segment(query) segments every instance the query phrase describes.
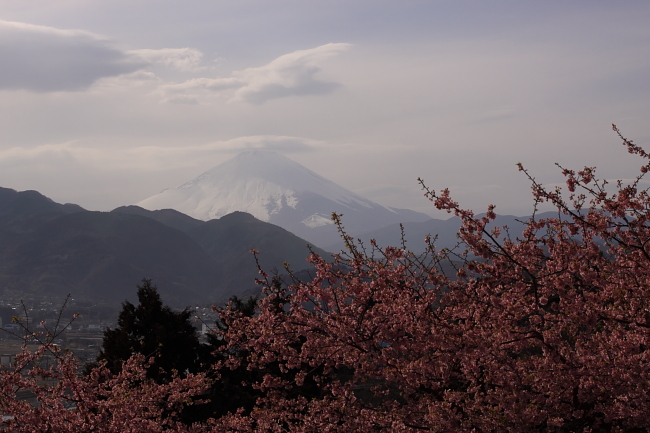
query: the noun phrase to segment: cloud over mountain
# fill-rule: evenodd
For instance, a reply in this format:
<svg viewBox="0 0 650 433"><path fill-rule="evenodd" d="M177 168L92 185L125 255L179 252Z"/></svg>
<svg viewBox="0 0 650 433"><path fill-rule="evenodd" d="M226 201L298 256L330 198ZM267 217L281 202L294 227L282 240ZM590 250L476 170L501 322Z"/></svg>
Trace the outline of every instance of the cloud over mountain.
<svg viewBox="0 0 650 433"><path fill-rule="evenodd" d="M30 181L28 188L37 188L40 183L67 185L62 189L74 188L83 185L85 194L103 199L108 192L103 188L99 193L96 184L110 172L117 171L124 174L120 181L112 186L118 192L128 187L134 201L139 200L157 190L158 186L148 185L146 181L130 177L127 173L138 173L152 180L164 173L166 180L171 177L180 183L185 177L193 175L197 167L205 165L206 161L221 161L231 154L249 150L271 150L289 154L303 154L322 150L326 146L325 142L302 137L286 136L260 135L258 136L247 136L195 145L159 146L152 145L127 148L103 148L89 145L81 141L71 141L47 144L31 147L14 147L7 149L0 149L0 173L8 180L5 185L12 186L20 182ZM116 204L122 204L124 200L117 200Z"/></svg>

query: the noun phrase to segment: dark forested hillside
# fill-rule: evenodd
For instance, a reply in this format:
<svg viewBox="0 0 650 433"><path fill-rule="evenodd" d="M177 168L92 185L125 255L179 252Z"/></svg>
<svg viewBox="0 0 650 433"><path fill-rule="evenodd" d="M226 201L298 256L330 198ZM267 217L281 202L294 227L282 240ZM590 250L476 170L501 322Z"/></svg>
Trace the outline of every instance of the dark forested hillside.
<svg viewBox="0 0 650 433"><path fill-rule="evenodd" d="M155 220L168 226L182 231L187 233L190 230L204 224L204 221L198 220L175 210L171 209L167 209L152 211L144 209L138 206L131 205L119 207L111 211L113 213L140 215Z"/></svg>
<svg viewBox="0 0 650 433"><path fill-rule="evenodd" d="M60 216L72 213L84 211L80 206L72 204L62 204L56 203L50 199L35 191L28 191L18 192L12 189L0 187L0 252L11 243L13 238L32 232L47 222Z"/></svg>
<svg viewBox="0 0 650 433"><path fill-rule="evenodd" d="M136 206L116 208L113 212L128 213L146 216L174 227L182 229L204 249L218 264L221 271L221 282L226 291L236 288L238 293L250 292L257 289L254 280L259 276L251 249L258 250L260 265L267 271L283 271L285 261L295 270L305 269L309 266L306 260L310 252L307 241L278 226L261 221L244 212L234 212L221 218L205 222L194 219L174 210L149 211ZM312 245L311 250L325 257L330 256L327 252Z"/></svg>
<svg viewBox="0 0 650 433"><path fill-rule="evenodd" d="M89 212L75 205L61 205L34 191L20 192L0 188L0 293L17 297L27 294L61 298L70 292L74 297L117 304L133 295L133 288L144 278L151 278L157 284L161 294L171 305L182 306L194 303L211 303L224 301L234 294L251 293L258 290L254 280L258 274L251 249L259 250L261 263L267 269L282 269L284 261L291 262L293 269L307 268L308 243L283 229L258 220L247 214L238 213L210 222L199 221L172 210L150 212L134 206L119 208L112 212Z"/></svg>
<svg viewBox="0 0 650 433"><path fill-rule="evenodd" d="M184 300L208 300L211 291L218 286L218 268L202 248L184 233L144 217L96 212L81 212L59 217L47 223L6 249L0 269L0 283L4 288L13 291L27 290L41 294L63 296L71 292L73 296L111 302L118 302L133 295L133 287L145 276L160 282L161 290L168 299L175 304Z"/></svg>
<svg viewBox="0 0 650 433"><path fill-rule="evenodd" d="M306 260L309 254L306 241L278 226L263 222L244 212L235 212L218 219L207 221L202 225L192 229L188 232L222 267L224 281L228 286L242 287L258 276L257 271L253 272L247 271L255 266L254 256L249 251L253 248L259 252L259 259L261 267L268 271L276 270L283 271L283 262L289 263L292 269L299 270L309 266ZM318 247L311 246L313 251L325 257L330 255Z"/></svg>

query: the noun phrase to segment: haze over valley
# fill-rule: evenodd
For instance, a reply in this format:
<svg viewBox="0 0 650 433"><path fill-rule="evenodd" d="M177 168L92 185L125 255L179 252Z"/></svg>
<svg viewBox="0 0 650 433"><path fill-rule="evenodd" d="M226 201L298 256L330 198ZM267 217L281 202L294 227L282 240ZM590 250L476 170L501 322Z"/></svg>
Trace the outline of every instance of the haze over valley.
<svg viewBox="0 0 650 433"><path fill-rule="evenodd" d="M387 208L346 190L278 153L254 150L241 153L225 163L174 189L168 189L136 205L121 206L110 212L88 211L77 205L56 203L35 191L19 192L4 188L0 190L0 235L3 241L1 250L0 286L5 294L14 297L27 293L50 297L63 297L70 292L77 298L115 304L132 296L132 288L144 277L153 279L161 288L161 292L172 305L223 302L233 295L242 296L260 293L254 282L259 273L251 249L258 251L259 265L266 271L283 273L285 262L296 272L309 267L306 258L314 252L330 260L330 254L317 246L334 244L341 237L330 218L332 212L342 213L347 232L354 236L398 222L420 222L430 220L427 215L408 210Z"/></svg>

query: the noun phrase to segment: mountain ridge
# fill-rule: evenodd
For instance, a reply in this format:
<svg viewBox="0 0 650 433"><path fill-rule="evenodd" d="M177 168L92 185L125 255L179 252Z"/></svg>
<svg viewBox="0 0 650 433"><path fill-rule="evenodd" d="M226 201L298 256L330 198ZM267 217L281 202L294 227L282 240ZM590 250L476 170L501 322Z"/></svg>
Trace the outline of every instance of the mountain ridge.
<svg viewBox="0 0 650 433"><path fill-rule="evenodd" d="M460 217L453 216L445 220L441 219L431 219L427 221L403 223L404 233L407 249L417 253L423 253L428 245L423 241L428 234L432 237L437 236L434 245L439 250L443 248L453 248L459 241L457 234L461 225ZM361 239L365 244L369 244L371 239L375 240L380 247L401 245L402 231L399 224L392 224L375 230L364 233L354 239ZM485 226L487 230L496 227L507 226L511 235L515 237L521 235L526 223L531 216L520 217L511 215L497 215L496 219ZM329 251L336 252L345 248L344 242L340 241L324 247ZM536 214L536 218L550 218L559 216L557 211L549 211ZM479 218L485 216L484 212L475 216Z"/></svg>
<svg viewBox="0 0 650 433"><path fill-rule="evenodd" d="M91 212L76 206L59 205L36 191L20 192L4 188L0 191L0 293L17 299L29 294L59 299L71 292L75 298L118 304L126 299L134 302L135 286L144 278L152 278L169 304L182 307L192 303L222 303L232 296L260 291L254 280L259 273L250 249L260 249L260 262L265 270L281 269L285 261L290 261L295 269L309 268L305 258L309 255L308 242L274 225L257 220L246 214L234 214L223 220L214 220L209 223L197 220L172 210L153 212L133 207L118 208L113 212ZM228 263L218 257L232 257ZM322 254L327 254L322 250L312 247Z"/></svg>
<svg viewBox="0 0 650 433"><path fill-rule="evenodd" d="M335 242L339 235L331 219L332 212L343 214L346 227L353 235L398 222L429 220L430 216L412 210L392 208L376 203L342 187L296 162L276 152L254 150L241 153L175 188L168 188L157 194L141 201L137 205L149 210L173 209L195 218L206 221L236 211L248 212L259 219L279 226L317 245L325 245Z"/></svg>

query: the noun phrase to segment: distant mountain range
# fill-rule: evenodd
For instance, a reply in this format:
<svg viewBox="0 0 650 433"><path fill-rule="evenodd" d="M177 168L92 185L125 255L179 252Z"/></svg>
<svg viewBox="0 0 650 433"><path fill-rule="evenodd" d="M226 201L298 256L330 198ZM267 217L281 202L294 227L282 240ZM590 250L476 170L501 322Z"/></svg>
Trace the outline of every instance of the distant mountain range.
<svg viewBox="0 0 650 433"><path fill-rule="evenodd" d="M242 153L178 188L169 189L141 202L139 206L122 206L110 212L91 212L73 204L59 204L35 191L18 192L0 187L0 294L16 298L28 293L61 299L69 292L76 298L116 304L126 299L134 302L135 286L144 278L153 278L166 302L175 306L225 302L232 294L241 295L259 292L259 287L254 282L258 272L251 249L258 250L262 269L282 271L286 261L295 272L309 268L306 259L311 250L327 258L329 254L313 245L325 246L327 251L339 252L344 246L329 217L332 212L342 213L347 233L367 243L374 238L380 246L401 245L399 222L403 223L408 249L418 253L425 249L424 239L427 234L438 235L437 248L452 247L458 243L456 236L461 221L457 218L439 220L413 211L384 207L343 188L283 156L273 152L252 151ZM509 226L514 237L521 233L523 225L515 216L498 216L493 225ZM555 212L538 216L553 216Z"/></svg>
<svg viewBox="0 0 650 433"><path fill-rule="evenodd" d="M435 245L437 249L445 248L452 248L458 244L457 234L461 224L460 218L453 217L446 220L436 219L420 222L407 222L402 224L404 228L404 237L407 249L417 253L423 252L426 248L425 237L430 234L432 238L436 235ZM379 247L394 246L402 245L402 234L399 224L392 224L381 228L366 232L356 237L369 246L371 238L376 240ZM488 230L494 227L508 227L510 235L514 238L521 235L525 227L525 223L530 217L520 217L509 215L497 215L496 219L487 225ZM337 251L346 248L342 240L324 247L329 251ZM552 212L537 213L536 218L549 218L558 216L558 211ZM486 214L478 214L479 218ZM507 232L503 232L504 237Z"/></svg>
<svg viewBox="0 0 650 433"><path fill-rule="evenodd" d="M111 212L89 212L76 205L61 205L34 191L19 192L0 187L0 292L5 295L37 294L49 297L63 297L69 292L76 298L118 303L126 299L134 301L135 287L142 278L153 278L167 304L179 306L225 301L232 294L252 293L259 290L253 281L258 275L254 259L249 251L253 248L260 251L260 263L266 269L281 269L286 260L297 270L307 267L308 242L279 227L258 220L246 213L236 212L220 219L204 222L171 210L153 212L133 206L119 208ZM312 247L319 254L327 255L325 251Z"/></svg>
<svg viewBox="0 0 650 433"><path fill-rule="evenodd" d="M277 225L317 245L331 245L339 239L339 235L330 218L333 212L344 214L343 223L347 231L354 236L395 223L406 222L420 222L432 219L428 215L410 210L386 207L362 197L342 187L284 156L270 151L253 150L242 153L178 187L165 190L138 203L140 207L151 210L174 209L192 217L205 221L221 217L235 211L243 211L251 214L260 220Z"/></svg>

